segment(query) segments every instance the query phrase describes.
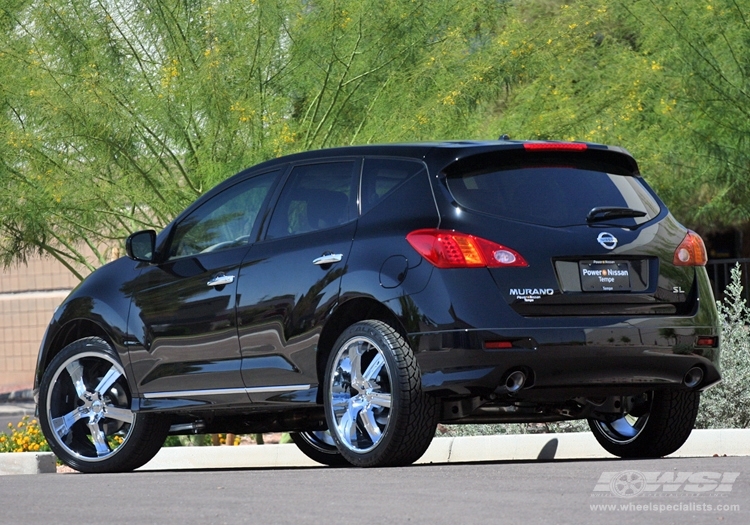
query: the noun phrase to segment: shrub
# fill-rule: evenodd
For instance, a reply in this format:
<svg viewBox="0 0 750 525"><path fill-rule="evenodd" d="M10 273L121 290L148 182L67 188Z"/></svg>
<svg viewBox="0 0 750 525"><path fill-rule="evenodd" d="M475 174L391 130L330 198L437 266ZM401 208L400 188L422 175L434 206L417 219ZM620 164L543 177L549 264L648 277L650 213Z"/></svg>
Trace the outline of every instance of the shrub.
<svg viewBox="0 0 750 525"><path fill-rule="evenodd" d="M29 416L25 416L15 426L11 423L7 424L11 434L4 432L0 432L0 452L26 452L49 451L50 449L42 433L36 420L29 421Z"/></svg>
<svg viewBox="0 0 750 525"><path fill-rule="evenodd" d="M748 326L750 322L750 309L743 295L740 264L738 264L731 270L731 280L725 291L725 299L717 302L722 325L721 355L720 359L722 378L722 382L701 394L701 405L695 428L750 428L750 332Z"/></svg>

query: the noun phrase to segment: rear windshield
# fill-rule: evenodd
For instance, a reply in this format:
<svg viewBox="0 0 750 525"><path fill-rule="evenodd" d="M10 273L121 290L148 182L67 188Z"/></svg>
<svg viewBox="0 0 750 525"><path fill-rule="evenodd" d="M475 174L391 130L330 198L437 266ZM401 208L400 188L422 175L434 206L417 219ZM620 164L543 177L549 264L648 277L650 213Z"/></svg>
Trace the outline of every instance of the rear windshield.
<svg viewBox="0 0 750 525"><path fill-rule="evenodd" d="M448 186L458 204L467 209L505 218L546 226L559 227L586 224L589 212L596 207L617 207L628 208L645 213L642 217L632 217L609 219L601 224L615 224L624 227L639 225L656 217L660 211L659 205L645 187L641 178L567 166L518 166L508 169L476 172L449 176L447 180Z"/></svg>

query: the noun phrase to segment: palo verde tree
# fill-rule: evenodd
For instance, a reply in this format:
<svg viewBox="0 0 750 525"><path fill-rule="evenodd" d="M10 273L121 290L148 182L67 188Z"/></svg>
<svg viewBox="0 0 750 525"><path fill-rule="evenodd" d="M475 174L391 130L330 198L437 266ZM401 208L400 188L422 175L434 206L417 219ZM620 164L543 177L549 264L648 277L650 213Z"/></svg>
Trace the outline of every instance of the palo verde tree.
<svg viewBox="0 0 750 525"><path fill-rule="evenodd" d="M624 145L636 155L646 176L682 221L693 227L743 223L750 218L748 178L748 9L735 0L673 1L533 0L517 3L494 0L387 0L367 4L354 0L247 0L6 0L0 10L0 258L6 265L39 251L56 257L80 276L108 258L107 251L134 229L163 227L189 202L239 169L278 155L306 149L359 143L457 138L493 138L504 132L515 138L584 140Z"/></svg>
<svg viewBox="0 0 750 525"><path fill-rule="evenodd" d="M366 5L353 0L227 2L222 0L10 0L0 9L0 143L0 257L6 265L38 252L54 256L80 276L108 258L108 251L133 229L164 227L180 209L216 183L244 167L275 156L304 149L383 140L410 140L460 134L477 90L455 79L458 71L478 71L486 80L500 74L481 45L498 31L504 19L504 4L489 0L474 2L389 0Z"/></svg>
<svg viewBox="0 0 750 525"><path fill-rule="evenodd" d="M496 44L520 60L521 75L507 95L485 121L486 129L501 129L516 138L583 140L623 145L638 157L643 173L682 222L705 231L724 226L744 224L750 220L750 77L750 47L750 7L734 0L689 1L625 0L610 2L599 0L521 2L509 14L508 23Z"/></svg>

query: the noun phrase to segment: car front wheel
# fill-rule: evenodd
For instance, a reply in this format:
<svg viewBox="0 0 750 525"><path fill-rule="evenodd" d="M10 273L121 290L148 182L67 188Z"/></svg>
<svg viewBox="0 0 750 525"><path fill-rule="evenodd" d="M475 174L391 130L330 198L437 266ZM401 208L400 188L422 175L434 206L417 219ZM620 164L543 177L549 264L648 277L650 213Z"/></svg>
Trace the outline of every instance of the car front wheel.
<svg viewBox="0 0 750 525"><path fill-rule="evenodd" d="M338 339L329 357L324 387L326 418L331 435L342 456L352 465L364 467L398 466L411 464L424 454L434 435L437 419L437 402L422 391L420 373L414 353L404 338L390 326L380 321L369 320L356 323L345 330Z"/></svg>
<svg viewBox="0 0 750 525"><path fill-rule="evenodd" d="M169 429L168 421L155 415L138 413L131 410L131 395L124 370L116 353L103 339L90 337L73 342L62 350L52 361L42 377L39 396L39 417L42 430L51 449L63 463L79 471L89 473L128 471L142 466L156 454L164 442Z"/></svg>
<svg viewBox="0 0 750 525"><path fill-rule="evenodd" d="M652 391L639 403L635 404L629 413L618 419L611 421L589 419L589 425L595 437L605 450L616 456L624 458L653 458L665 456L678 450L688 438L694 426L699 406L700 393L695 391L664 391Z"/></svg>

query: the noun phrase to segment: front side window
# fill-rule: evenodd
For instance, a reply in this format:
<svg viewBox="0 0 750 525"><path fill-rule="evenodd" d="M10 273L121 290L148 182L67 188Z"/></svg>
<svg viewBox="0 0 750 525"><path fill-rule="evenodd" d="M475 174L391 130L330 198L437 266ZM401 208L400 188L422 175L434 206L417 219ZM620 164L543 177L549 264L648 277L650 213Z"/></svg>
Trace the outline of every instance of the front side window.
<svg viewBox="0 0 750 525"><path fill-rule="evenodd" d="M354 219L357 215L354 205L356 201L357 171L360 162L350 161L341 161L298 166L293 169L284 187L270 221L267 238L272 239L335 227Z"/></svg>
<svg viewBox="0 0 750 525"><path fill-rule="evenodd" d="M247 179L226 189L195 210L177 226L169 252L169 258L171 259L238 247L249 243L252 231L263 203L279 171L274 171Z"/></svg>

